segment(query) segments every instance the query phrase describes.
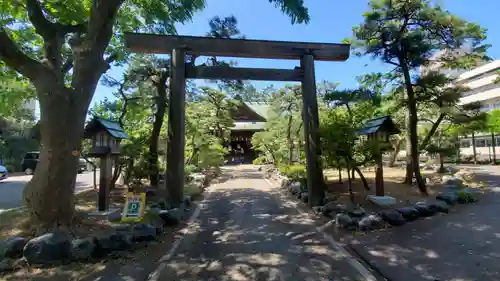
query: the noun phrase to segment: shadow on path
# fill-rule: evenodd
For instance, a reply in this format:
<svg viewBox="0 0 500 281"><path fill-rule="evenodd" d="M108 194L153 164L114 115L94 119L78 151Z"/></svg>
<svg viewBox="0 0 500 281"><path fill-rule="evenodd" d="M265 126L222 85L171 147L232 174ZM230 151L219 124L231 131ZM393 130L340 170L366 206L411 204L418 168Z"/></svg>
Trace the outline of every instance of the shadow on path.
<svg viewBox="0 0 500 281"><path fill-rule="evenodd" d="M263 179L263 174L253 169L243 169L231 171L230 179L224 181L207 195L207 199L203 204L200 217L190 228L190 232L181 243L172 259L164 263L157 279L149 280L167 280L178 281L182 280L215 281L250 280L255 281L292 280L300 281L337 280L365 280L346 262L346 257L332 249L322 236L315 231L314 222L309 215L298 213L293 202L287 201L275 188L271 188Z"/></svg>
<svg viewBox="0 0 500 281"><path fill-rule="evenodd" d="M497 187L500 182L500 175L479 168L475 169L479 180L488 182L493 188L485 193L478 204L470 205L460 205L448 215L442 215L410 223L404 226L376 233L372 233L352 241L351 248L364 258L369 264L378 268L380 272L390 280L406 280L410 281L419 280L500 280L500 265L498 261L500 257L500 194Z"/></svg>
<svg viewBox="0 0 500 281"><path fill-rule="evenodd" d="M117 261L111 260L101 264L75 264L54 268L49 268L37 273L30 269L30 275L22 272L5 279L11 281L35 280L40 281L180 281L329 281L350 281L367 280L352 267L343 253L336 250L315 230L315 222L310 215L298 213L295 202L289 200L276 188L270 186L263 178L263 174L254 167L242 165L223 169L223 174L217 183L208 189L204 201L199 202L201 214L185 228L186 232L182 240L175 240L177 231L172 230L171 235L166 235L161 242L150 244L140 257L136 252L133 256ZM172 255L168 256L172 248L177 249Z"/></svg>

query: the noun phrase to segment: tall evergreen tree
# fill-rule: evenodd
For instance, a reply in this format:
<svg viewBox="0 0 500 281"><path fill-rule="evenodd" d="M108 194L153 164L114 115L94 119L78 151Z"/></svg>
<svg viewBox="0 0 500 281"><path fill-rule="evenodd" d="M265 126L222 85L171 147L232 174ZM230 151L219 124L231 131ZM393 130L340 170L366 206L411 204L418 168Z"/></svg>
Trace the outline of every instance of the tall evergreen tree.
<svg viewBox="0 0 500 281"><path fill-rule="evenodd" d="M419 165L419 152L417 128L418 121L417 104L413 74L421 67L429 64L437 51L445 50L436 60L444 67L456 68L461 67L471 67L480 60L484 59L487 46L482 43L486 37L486 30L474 23L470 23L447 11L438 5L432 4L430 0L372 0L369 5L370 9L364 15L364 22L353 28L354 36L352 42L356 53L360 55L369 55L393 66L403 83L406 91L407 107L408 138L407 161L408 172L406 180L410 185L414 174L421 192L426 193L425 183L421 176ZM467 43L471 49L460 53L458 57L454 51L464 46Z"/></svg>

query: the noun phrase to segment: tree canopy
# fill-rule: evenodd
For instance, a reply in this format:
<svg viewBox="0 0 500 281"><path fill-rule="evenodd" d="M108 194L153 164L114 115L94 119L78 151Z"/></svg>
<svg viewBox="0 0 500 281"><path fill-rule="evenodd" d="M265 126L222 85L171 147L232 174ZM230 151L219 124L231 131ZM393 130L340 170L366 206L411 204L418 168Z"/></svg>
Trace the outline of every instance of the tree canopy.
<svg viewBox="0 0 500 281"><path fill-rule="evenodd" d="M437 77L445 74L431 76L420 70L419 81L431 83L416 85L415 80L411 75L419 70L419 67L436 64L443 68L467 68L487 59L485 52L489 46L482 43L486 37L486 30L475 23L470 23L462 19L428 0L371 0L369 4L369 10L363 15L364 21L353 29L354 37L345 41L351 42L357 55L367 55L378 59L394 67L393 71L399 75L393 75L405 90L406 96L408 138L407 143L407 171L406 182L411 185L414 174L421 192L426 192L425 183L420 175L419 160L418 132L417 87L424 88L435 87L432 83ZM428 76L427 82L422 76ZM467 44L468 50L462 48Z"/></svg>
<svg viewBox="0 0 500 281"><path fill-rule="evenodd" d="M42 144L39 163L32 179L24 191L25 204L32 218L47 226L70 224L73 218L74 202L74 193L77 159L71 152L81 147L81 140L86 114L101 75L107 71L112 63L125 63L130 55L124 50L123 33L127 31L176 34L175 24L189 21L195 13L203 9L206 4L204 0L176 1L112 0L58 1L50 0L46 1L30 0L23 1L7 0L0 3L0 59L3 67L7 67L28 79L34 87L40 106L40 132ZM301 0L268 0L290 17L292 23L307 23L309 19L308 11ZM53 200L62 203L55 207L50 205ZM56 170L60 173L49 173Z"/></svg>

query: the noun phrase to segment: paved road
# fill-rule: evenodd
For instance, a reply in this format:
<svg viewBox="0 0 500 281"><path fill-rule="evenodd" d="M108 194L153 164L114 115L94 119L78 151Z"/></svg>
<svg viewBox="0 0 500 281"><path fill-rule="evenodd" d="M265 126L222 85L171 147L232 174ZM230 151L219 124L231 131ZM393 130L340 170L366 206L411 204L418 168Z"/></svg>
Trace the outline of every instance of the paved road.
<svg viewBox="0 0 500 281"><path fill-rule="evenodd" d="M423 219L389 231L376 233L359 238L352 247L370 263L378 268L382 274L390 280L426 281L431 280L447 281L470 280L483 280L493 281L500 280L500 265L497 261L500 257L500 166L488 166L460 165L471 169L479 174L479 179L488 182L492 190L482 197L479 203L471 205L459 205L452 213L427 219Z"/></svg>
<svg viewBox="0 0 500 281"><path fill-rule="evenodd" d="M0 182L0 211L11 208L19 207L23 205L22 195L25 184L33 177L24 175L20 176L11 177L7 179ZM76 191L79 191L88 187L93 186L93 172L85 172L77 176ZM99 171L97 171L97 181L99 176Z"/></svg>
<svg viewBox="0 0 500 281"><path fill-rule="evenodd" d="M344 253L333 246L316 230L314 223L308 215L299 213L293 203L289 201L263 179L263 175L254 166L248 165L233 167L220 178L220 183L212 187L207 193L206 201L202 202L200 215L189 229L189 233L171 253L167 254L164 263L150 276L149 281L169 280L176 281L234 281L292 281L367 280L349 262Z"/></svg>

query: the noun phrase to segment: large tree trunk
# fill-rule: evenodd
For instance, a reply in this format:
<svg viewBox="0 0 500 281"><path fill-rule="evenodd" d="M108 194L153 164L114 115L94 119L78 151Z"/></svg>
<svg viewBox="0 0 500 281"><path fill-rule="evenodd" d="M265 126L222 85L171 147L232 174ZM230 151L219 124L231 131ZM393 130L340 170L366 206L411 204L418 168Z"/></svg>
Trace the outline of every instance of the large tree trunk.
<svg viewBox="0 0 500 281"><path fill-rule="evenodd" d="M124 184L128 186L129 186L130 183L132 179L132 172L134 165L134 160L131 156L128 160L127 158L125 169L124 178Z"/></svg>
<svg viewBox="0 0 500 281"><path fill-rule="evenodd" d="M492 151L493 156L492 163L493 165L497 165L496 152L496 142L495 135L492 131L491 135Z"/></svg>
<svg viewBox="0 0 500 281"><path fill-rule="evenodd" d="M74 192L78 154L74 153L80 149L87 110L100 77L109 67L109 63L114 57L104 60L104 53L113 34L113 25L122 0L93 1L88 22L75 25L68 25L53 22L45 18L45 14L37 1L28 1L27 6L28 16L36 31L44 39L43 60L39 61L32 59L21 50L4 29L0 27L0 57L6 64L31 80L36 89L40 107L41 150L40 159L32 179L24 189L24 200L31 217L46 227L70 225L74 215ZM62 46L70 33L85 33L72 41L72 57L68 57L63 65ZM65 74L72 68L71 87L65 86Z"/></svg>
<svg viewBox="0 0 500 281"><path fill-rule="evenodd" d="M288 118L287 131L286 130L287 135L288 149L289 150L288 165L292 165L293 159L293 149L294 147L291 132L292 134L292 126L293 118L291 114Z"/></svg>
<svg viewBox="0 0 500 281"><path fill-rule="evenodd" d="M408 115L409 113L408 119L409 141L411 150L410 151L411 156L407 157L412 163L413 172L417 181L417 185L421 193L427 194L427 190L424 182L420 172L419 160L418 133L417 128L418 122L417 107L417 103L414 92L409 69L408 70L408 66L403 58L400 58L400 64L402 68L404 76L405 83L407 95L408 101L407 99ZM411 177L409 180L412 181Z"/></svg>
<svg viewBox="0 0 500 281"><path fill-rule="evenodd" d="M394 146L393 144L393 149L390 153L390 157L388 165L390 167L394 167L398 156L400 151L401 151L401 145L403 141L403 139L397 139L395 142Z"/></svg>
<svg viewBox="0 0 500 281"><path fill-rule="evenodd" d="M408 132L406 135L406 163L406 173L404 183L408 185L412 185L413 175L413 169L411 151L411 146L410 135ZM405 123L406 121L406 126L409 127L410 125L410 115L408 111L406 113Z"/></svg>
<svg viewBox="0 0 500 281"><path fill-rule="evenodd" d="M457 152L457 157L455 161L455 164L460 164L461 162L461 144L460 139L458 134L456 135L455 136L455 148Z"/></svg>
<svg viewBox="0 0 500 281"><path fill-rule="evenodd" d="M297 142L297 144L294 144L294 151L296 151L296 158L299 163L301 161L300 148L300 142ZM303 122L300 122L298 127L296 131L295 130L295 135L298 139L302 139L300 137L300 133L302 130ZM293 145L293 142L292 143Z"/></svg>
<svg viewBox="0 0 500 281"><path fill-rule="evenodd" d="M382 155L380 154L376 156L376 165L375 178L376 196L384 196L384 188L383 169L383 162Z"/></svg>
<svg viewBox="0 0 500 281"><path fill-rule="evenodd" d="M342 170L339 166L338 171L338 183L341 184L342 184Z"/></svg>
<svg viewBox="0 0 500 281"><path fill-rule="evenodd" d="M437 154L437 155L439 162L440 166L438 170L438 173L445 173L446 171L444 167L444 155L443 155L440 153Z"/></svg>
<svg viewBox="0 0 500 281"><path fill-rule="evenodd" d="M119 157L114 157L114 168L113 173L111 178L110 189L111 190L115 188L116 187L116 183L119 178L121 173L122 173L123 168L123 164L121 162Z"/></svg>
<svg viewBox="0 0 500 281"><path fill-rule="evenodd" d="M350 162L348 158L347 157L345 158L346 162L346 166L348 181L348 187L349 197L352 204L356 203L355 202L355 198L353 192L352 186L351 171Z"/></svg>
<svg viewBox="0 0 500 281"><path fill-rule="evenodd" d="M154 116L154 121L152 130L149 142L149 150L148 165L149 171L150 185L155 187L158 186L159 173L158 162L159 157L158 152L159 138L163 124L165 113L166 113L167 103L166 79L169 77L165 74L156 85L157 92L158 96L156 98L156 107L157 109Z"/></svg>
<svg viewBox="0 0 500 281"><path fill-rule="evenodd" d="M477 160L476 143L475 134L476 133L472 132L472 139L473 155L473 163L476 164L477 164Z"/></svg>
<svg viewBox="0 0 500 281"><path fill-rule="evenodd" d="M41 145L40 159L32 179L26 186L23 193L25 203L32 219L40 223L47 228L63 226L70 226L74 213L74 195L77 170L78 154L73 152L79 151L83 132L86 111L89 103L79 98L76 91L68 89L61 88L48 92L39 93Z"/></svg>
<svg viewBox="0 0 500 281"><path fill-rule="evenodd" d="M274 165L277 166L280 164L277 159L276 154L275 156L274 150L270 149L269 147L264 144L264 147L271 157Z"/></svg>

